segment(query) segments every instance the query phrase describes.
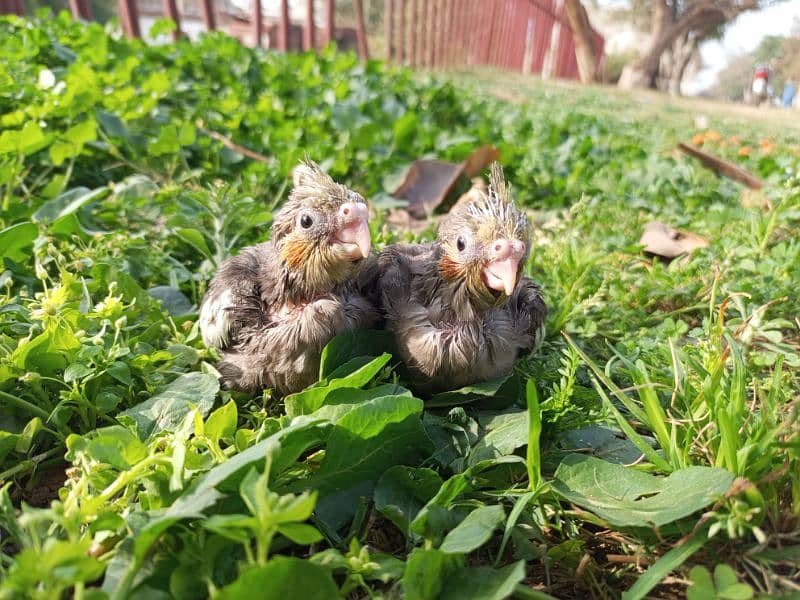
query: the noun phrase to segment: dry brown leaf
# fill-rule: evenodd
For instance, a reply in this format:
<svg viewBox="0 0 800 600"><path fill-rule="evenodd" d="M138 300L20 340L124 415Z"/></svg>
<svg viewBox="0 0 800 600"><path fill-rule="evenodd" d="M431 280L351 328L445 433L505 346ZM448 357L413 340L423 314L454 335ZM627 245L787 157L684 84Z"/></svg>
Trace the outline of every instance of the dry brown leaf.
<svg viewBox="0 0 800 600"><path fill-rule="evenodd" d="M416 218L422 219L427 217L439 206L455 184L462 172L462 166L444 161L426 159L415 161L409 169L405 179L398 189L394 192L393 196L404 199L408 201L408 212Z"/></svg>
<svg viewBox="0 0 800 600"><path fill-rule="evenodd" d="M690 253L698 248L706 247L710 244L706 239L693 233L677 230L661 222L651 222L646 224L640 242L644 247L644 253L657 256L670 260L682 255Z"/></svg>
<svg viewBox="0 0 800 600"><path fill-rule="evenodd" d="M499 158L499 152L496 148L487 145L478 148L471 153L463 163L459 164L433 159L422 159L413 162L403 182L394 193L393 197L405 199L409 203L407 209L410 215L418 219L428 218L438 208L444 204L447 197L454 189L461 176L472 177L484 170L489 164Z"/></svg>

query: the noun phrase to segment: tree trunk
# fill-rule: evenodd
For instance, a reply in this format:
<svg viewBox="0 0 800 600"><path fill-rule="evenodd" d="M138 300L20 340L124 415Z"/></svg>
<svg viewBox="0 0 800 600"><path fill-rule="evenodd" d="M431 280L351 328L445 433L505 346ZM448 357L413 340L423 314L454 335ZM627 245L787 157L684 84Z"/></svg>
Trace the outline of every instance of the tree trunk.
<svg viewBox="0 0 800 600"><path fill-rule="evenodd" d="M576 56L581 83L593 83L598 81L598 64L594 40L594 33L591 27L586 10L579 0L565 0L564 6L567 19L575 42Z"/></svg>
<svg viewBox="0 0 800 600"><path fill-rule="evenodd" d="M697 51L699 42L704 36L690 33L679 38L673 46L671 54L672 61L671 68L666 81L666 87L669 94L674 96L681 95L680 89L687 67Z"/></svg>
<svg viewBox="0 0 800 600"><path fill-rule="evenodd" d="M626 89L640 87L651 88L655 87L661 58L665 51L672 46L679 37L691 31L701 31L728 22L740 13L758 8L758 0L697 0L689 4L679 17L673 11L674 4L668 4L667 0L655 0L650 41L641 56L625 66L617 86Z"/></svg>

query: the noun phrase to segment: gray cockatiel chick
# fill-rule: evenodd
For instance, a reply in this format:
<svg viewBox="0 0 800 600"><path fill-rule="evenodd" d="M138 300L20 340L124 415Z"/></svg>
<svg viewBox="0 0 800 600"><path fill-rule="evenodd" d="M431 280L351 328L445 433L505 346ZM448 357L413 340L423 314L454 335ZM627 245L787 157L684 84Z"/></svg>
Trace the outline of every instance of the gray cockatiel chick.
<svg viewBox="0 0 800 600"><path fill-rule="evenodd" d="M371 254L367 204L359 194L335 182L313 162L303 162L294 171L294 186L286 203L275 216L269 241L245 249L222 264L210 285L200 310L200 328L206 345L220 350L223 356L218 366L225 387L256 393L265 388L273 388L282 395L303 389L317 380L321 350L332 337L344 331L370 327L377 319L377 310L361 293L358 278L366 263L376 260Z"/></svg>
<svg viewBox="0 0 800 600"><path fill-rule="evenodd" d="M454 207L440 223L436 242L420 245L396 245L386 248L379 256L378 290L387 328L394 333L400 354L418 390L432 392L455 388L509 374L518 356L537 349L544 336L544 323L547 310L539 288L531 279L520 276L531 248L526 215L513 205L499 165L495 163L492 168L488 193L480 192L474 200Z"/></svg>

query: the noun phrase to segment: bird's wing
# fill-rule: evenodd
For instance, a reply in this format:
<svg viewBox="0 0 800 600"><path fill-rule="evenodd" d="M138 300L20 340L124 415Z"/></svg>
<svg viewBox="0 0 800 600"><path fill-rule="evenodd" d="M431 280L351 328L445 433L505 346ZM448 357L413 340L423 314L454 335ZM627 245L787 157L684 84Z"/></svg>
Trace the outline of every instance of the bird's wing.
<svg viewBox="0 0 800 600"><path fill-rule="evenodd" d="M267 251L266 244L243 249L240 254L223 262L212 282L200 308L199 322L203 340L207 346L222 349L229 347L235 340L238 332L245 325L256 325L266 319L266 314L261 296L263 273L263 253Z"/></svg>
<svg viewBox="0 0 800 600"><path fill-rule="evenodd" d="M430 294L430 282L424 279L431 277L433 261L438 260L437 247L432 244L413 246L398 245L386 249L380 256L381 275L379 284L382 309L387 320L388 328L394 333L404 360L428 376L433 376L441 369L453 370L468 365L479 352L476 344L478 323L467 322L456 325L440 326L431 320L431 313L442 313L441 298L435 298L432 304L427 300Z"/></svg>
<svg viewBox="0 0 800 600"><path fill-rule="evenodd" d="M530 339L530 343L525 346L524 351L533 352L538 349L545 337L545 321L547 313L547 308L541 293L541 288L529 278L523 277L510 305L514 319L519 330L524 331Z"/></svg>

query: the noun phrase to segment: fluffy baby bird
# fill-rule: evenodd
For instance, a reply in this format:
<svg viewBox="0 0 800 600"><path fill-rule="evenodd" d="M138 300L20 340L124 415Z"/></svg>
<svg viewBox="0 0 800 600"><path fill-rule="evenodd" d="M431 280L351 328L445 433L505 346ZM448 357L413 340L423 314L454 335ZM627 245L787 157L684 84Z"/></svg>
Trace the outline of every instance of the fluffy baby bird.
<svg viewBox="0 0 800 600"><path fill-rule="evenodd" d="M337 333L370 326L377 320L377 311L361 292L357 279L370 257L370 238L367 206L363 197L344 186L336 183L313 162L304 162L294 170L294 186L286 203L275 216L269 241L245 249L222 264L210 285L200 310L200 328L206 345L221 350L222 358L218 365L224 387L255 393L270 387L282 395L298 391L317 381L321 349Z"/></svg>
<svg viewBox="0 0 800 600"><path fill-rule="evenodd" d="M441 223L436 242L420 245L397 245L387 248L380 254L378 288L387 328L394 333L400 354L418 391L429 393L451 389L509 374L520 354L536 350L544 336L544 323L547 310L539 288L532 280L521 275L530 250L529 230L526 215L513 205L499 164L493 163L489 189L470 202L454 207Z"/></svg>

